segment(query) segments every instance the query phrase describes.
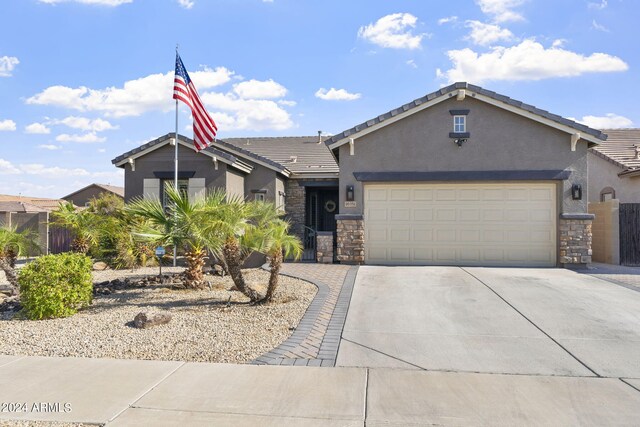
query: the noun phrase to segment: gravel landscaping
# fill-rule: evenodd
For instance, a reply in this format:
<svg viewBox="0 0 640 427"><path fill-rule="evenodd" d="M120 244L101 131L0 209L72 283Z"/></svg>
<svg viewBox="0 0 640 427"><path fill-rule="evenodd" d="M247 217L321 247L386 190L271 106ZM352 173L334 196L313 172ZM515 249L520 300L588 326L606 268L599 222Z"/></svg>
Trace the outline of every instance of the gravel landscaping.
<svg viewBox="0 0 640 427"><path fill-rule="evenodd" d="M165 285L153 284L143 287L129 287L95 295L93 305L69 318L34 321L24 320L10 312L0 313L0 354L162 360L237 363L248 362L277 346L289 337L306 311L317 290L313 284L281 275L274 302L266 305L250 306L246 297L239 292L229 290L234 285L230 278L207 275L209 289L198 291L174 289ZM112 280L128 278L135 280L158 273L158 268L144 268L135 270L109 270L93 272L94 284ZM132 326L133 319L140 311L169 312L173 319L167 324L145 329L137 329ZM268 273L259 269L245 270L246 282L262 292L266 287ZM182 272L183 268L162 268L165 274ZM5 281L2 273L0 283Z"/></svg>

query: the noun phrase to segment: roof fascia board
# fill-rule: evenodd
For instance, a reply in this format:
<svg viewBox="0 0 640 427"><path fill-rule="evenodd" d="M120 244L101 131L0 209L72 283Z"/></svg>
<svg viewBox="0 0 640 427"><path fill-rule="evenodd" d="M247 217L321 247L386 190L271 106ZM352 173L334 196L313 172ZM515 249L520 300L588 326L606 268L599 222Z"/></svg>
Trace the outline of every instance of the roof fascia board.
<svg viewBox="0 0 640 427"><path fill-rule="evenodd" d="M333 179L339 176L338 172L333 172L329 173L324 173L326 174L318 173L292 173L290 176L291 179L316 179L329 178Z"/></svg>
<svg viewBox="0 0 640 427"><path fill-rule="evenodd" d="M347 143L352 139L357 139L368 134L376 131L381 128L394 123L405 118L448 99L455 95L456 90L442 95L404 112L366 128L361 131L351 134L340 140L329 145L329 149L333 151L335 149Z"/></svg>
<svg viewBox="0 0 640 427"><path fill-rule="evenodd" d="M290 177L291 173L288 169L285 168L281 169L275 166L262 161L253 157L247 155L238 150L235 150L231 147L214 142L212 145L219 149L223 151L227 151L233 154L234 156L241 157L251 162L258 164L262 166L280 173L286 177Z"/></svg>

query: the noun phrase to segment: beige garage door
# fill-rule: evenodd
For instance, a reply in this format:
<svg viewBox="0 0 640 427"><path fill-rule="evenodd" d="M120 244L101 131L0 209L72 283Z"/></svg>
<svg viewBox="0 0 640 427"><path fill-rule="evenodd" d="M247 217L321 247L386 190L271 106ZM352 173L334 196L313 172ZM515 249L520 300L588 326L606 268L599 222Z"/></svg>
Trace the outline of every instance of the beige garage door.
<svg viewBox="0 0 640 427"><path fill-rule="evenodd" d="M463 183L455 184L365 184L364 216L365 226L365 262L371 264L384 264L514 266L554 266L556 262L556 188L554 183Z"/></svg>

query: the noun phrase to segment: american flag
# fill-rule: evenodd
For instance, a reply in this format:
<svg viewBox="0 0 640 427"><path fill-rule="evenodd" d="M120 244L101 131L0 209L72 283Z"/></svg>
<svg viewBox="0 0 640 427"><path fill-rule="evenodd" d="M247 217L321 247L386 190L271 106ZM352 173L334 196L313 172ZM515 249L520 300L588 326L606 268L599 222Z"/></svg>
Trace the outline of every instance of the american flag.
<svg viewBox="0 0 640 427"><path fill-rule="evenodd" d="M214 121L209 114L202 103L194 85L189 76L179 55L177 53L174 82L174 90L173 99L180 100L189 106L191 110L193 118L193 126L195 149L199 151L209 146L214 141L217 131L217 127Z"/></svg>

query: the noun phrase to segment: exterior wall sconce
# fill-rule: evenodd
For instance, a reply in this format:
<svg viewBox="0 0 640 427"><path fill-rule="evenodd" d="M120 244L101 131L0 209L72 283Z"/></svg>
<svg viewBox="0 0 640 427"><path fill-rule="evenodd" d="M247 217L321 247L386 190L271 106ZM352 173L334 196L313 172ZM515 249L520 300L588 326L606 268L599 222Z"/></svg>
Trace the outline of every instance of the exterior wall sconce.
<svg viewBox="0 0 640 427"><path fill-rule="evenodd" d="M352 185L347 185L346 188L346 201L353 201L355 200L354 193L354 186Z"/></svg>
<svg viewBox="0 0 640 427"><path fill-rule="evenodd" d="M571 188L572 199L575 200L582 200L582 188L580 184L573 184Z"/></svg>
<svg viewBox="0 0 640 427"><path fill-rule="evenodd" d="M467 138L457 138L453 139L454 143L459 147L460 147L465 143L467 142Z"/></svg>

